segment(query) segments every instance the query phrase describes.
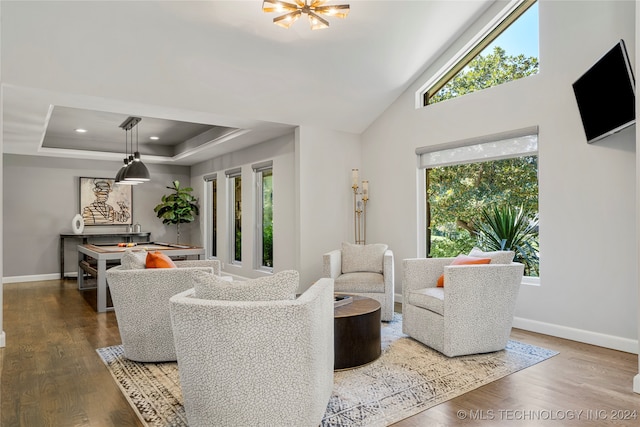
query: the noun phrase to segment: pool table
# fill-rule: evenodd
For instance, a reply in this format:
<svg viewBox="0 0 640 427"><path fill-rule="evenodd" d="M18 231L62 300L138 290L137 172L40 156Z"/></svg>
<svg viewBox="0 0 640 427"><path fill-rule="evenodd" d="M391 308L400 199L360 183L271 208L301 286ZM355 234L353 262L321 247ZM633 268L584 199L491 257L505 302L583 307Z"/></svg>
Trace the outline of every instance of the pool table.
<svg viewBox="0 0 640 427"><path fill-rule="evenodd" d="M181 257L188 256L197 257L197 259L204 259L205 253L204 248L195 246L165 243L161 242L154 242L152 243L142 243L132 247L113 245L107 245L83 244L77 246L78 254L78 289L83 290L97 288L97 312L104 312L114 310L107 303L107 287L106 278L107 262L113 262L118 263L125 251L129 249L144 251L160 251L171 257ZM84 282L84 276L86 272L96 277L96 287L87 287ZM87 257L94 258L96 262L95 267L87 261Z"/></svg>

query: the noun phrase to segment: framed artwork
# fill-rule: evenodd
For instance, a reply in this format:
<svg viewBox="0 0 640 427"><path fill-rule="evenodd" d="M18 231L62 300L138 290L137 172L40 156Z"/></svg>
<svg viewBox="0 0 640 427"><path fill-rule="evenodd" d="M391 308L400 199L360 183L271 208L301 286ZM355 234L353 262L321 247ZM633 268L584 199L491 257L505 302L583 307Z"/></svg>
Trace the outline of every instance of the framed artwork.
<svg viewBox="0 0 640 427"><path fill-rule="evenodd" d="M79 211L84 221L85 226L100 225L127 225L132 224L132 186L116 184L115 179L107 178L79 177L79 201L80 207Z"/></svg>

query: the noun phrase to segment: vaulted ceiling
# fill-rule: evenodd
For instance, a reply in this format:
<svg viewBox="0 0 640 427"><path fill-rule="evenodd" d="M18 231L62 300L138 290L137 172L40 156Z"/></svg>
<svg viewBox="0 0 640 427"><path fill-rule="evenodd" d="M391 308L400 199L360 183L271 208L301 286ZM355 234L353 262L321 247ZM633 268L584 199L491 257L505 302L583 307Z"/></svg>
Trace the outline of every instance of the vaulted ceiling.
<svg viewBox="0 0 640 427"><path fill-rule="evenodd" d="M349 3L352 11L345 20L330 18L330 28L313 32L304 18L287 30L272 24L273 15L261 12L261 0L203 1L0 1L1 76L3 84L4 153L122 160L126 133L118 126L129 116L141 116L138 141L147 161L192 164L291 132L295 126L304 125L357 133L364 131L494 0L352 1L329 1L336 4ZM78 127L88 130L83 135L75 132ZM161 137L154 143L149 136Z"/></svg>

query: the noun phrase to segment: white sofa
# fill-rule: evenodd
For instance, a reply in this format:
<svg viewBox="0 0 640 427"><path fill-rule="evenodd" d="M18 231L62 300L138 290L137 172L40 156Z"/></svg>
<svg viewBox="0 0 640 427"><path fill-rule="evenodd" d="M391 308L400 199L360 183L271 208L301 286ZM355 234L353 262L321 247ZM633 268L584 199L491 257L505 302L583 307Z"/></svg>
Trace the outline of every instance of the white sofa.
<svg viewBox="0 0 640 427"><path fill-rule="evenodd" d="M418 258L402 260L403 312L403 333L450 357L462 355L497 351L505 348L510 335L516 302L523 275L524 266L520 263L472 265L450 265L454 258ZM437 287L438 278L444 273L444 287Z"/></svg>
<svg viewBox="0 0 640 427"><path fill-rule="evenodd" d="M375 299L381 304L381 321L392 321L394 310L394 263L393 252L384 244L356 245L348 243L343 243L342 248L323 254L323 277L334 279L334 287L336 292L355 294Z"/></svg>
<svg viewBox="0 0 640 427"><path fill-rule="evenodd" d="M211 426L268 426L317 427L325 412L333 387L334 342L333 337L333 280L321 279L296 299L260 301L243 301L195 298L196 289L185 291L171 298L171 312L181 385L186 414L190 427Z"/></svg>
<svg viewBox="0 0 640 427"><path fill-rule="evenodd" d="M176 361L176 356L170 318L169 297L193 287L192 271L203 270L213 275L220 275L220 260L186 260L174 262L178 268L128 268L125 264L107 270L106 276L112 299L125 356L133 361L146 362Z"/></svg>

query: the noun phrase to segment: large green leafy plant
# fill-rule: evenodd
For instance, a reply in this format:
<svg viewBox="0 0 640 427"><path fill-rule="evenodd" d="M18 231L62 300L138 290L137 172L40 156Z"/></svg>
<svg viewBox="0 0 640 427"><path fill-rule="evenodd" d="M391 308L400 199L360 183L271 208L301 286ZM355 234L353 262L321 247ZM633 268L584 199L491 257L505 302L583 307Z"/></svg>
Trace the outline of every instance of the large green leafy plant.
<svg viewBox="0 0 640 427"><path fill-rule="evenodd" d="M190 223L195 220L195 216L199 214L199 208L197 204L197 198L190 193L194 190L190 187L181 187L178 180L172 182L173 187L166 187L174 192L162 196L162 202L154 208L158 218L162 219L163 224L175 224L177 228L177 243L180 243L180 223Z"/></svg>
<svg viewBox="0 0 640 427"><path fill-rule="evenodd" d="M477 237L479 246L486 251L505 250L511 250L515 252L515 261L523 263L525 267L525 275L532 276L538 276L539 272L538 241L538 215L522 208L506 204L489 206L481 211L481 222L477 227Z"/></svg>

